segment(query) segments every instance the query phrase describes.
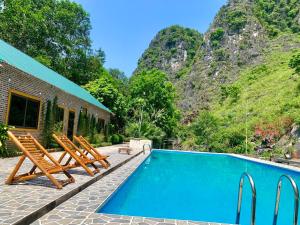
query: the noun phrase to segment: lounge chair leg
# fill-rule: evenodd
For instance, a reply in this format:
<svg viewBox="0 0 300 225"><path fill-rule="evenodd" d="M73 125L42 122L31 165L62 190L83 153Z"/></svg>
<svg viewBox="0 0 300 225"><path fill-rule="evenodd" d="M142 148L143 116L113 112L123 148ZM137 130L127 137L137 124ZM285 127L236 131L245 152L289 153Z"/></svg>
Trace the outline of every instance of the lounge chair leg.
<svg viewBox="0 0 300 225"><path fill-rule="evenodd" d="M63 152L58 161L58 163L62 164L61 163L66 154L66 152Z"/></svg>
<svg viewBox="0 0 300 225"><path fill-rule="evenodd" d="M12 184L15 176L17 173L19 169L24 161L26 157L24 155L22 156L21 156L17 164L12 172L8 178L6 182L6 184Z"/></svg>
<svg viewBox="0 0 300 225"><path fill-rule="evenodd" d="M97 160L102 166L103 167L106 169L110 166L104 161L106 160Z"/></svg>
<svg viewBox="0 0 300 225"><path fill-rule="evenodd" d="M45 172L44 173L48 178L58 189L62 189L63 187L61 183L59 182L50 174L48 173L43 171L41 172Z"/></svg>
<svg viewBox="0 0 300 225"><path fill-rule="evenodd" d="M70 183L74 183L75 181L75 180L72 175L68 172L67 171L63 171L63 172L69 179Z"/></svg>
<svg viewBox="0 0 300 225"><path fill-rule="evenodd" d="M65 166L69 165L70 161L71 163L72 157L70 156L67 161L66 160Z"/></svg>
<svg viewBox="0 0 300 225"><path fill-rule="evenodd" d="M33 174L37 167L35 164L30 171L29 174Z"/></svg>
<svg viewBox="0 0 300 225"><path fill-rule="evenodd" d="M106 159L103 160L109 165L107 166L111 166L111 163Z"/></svg>
<svg viewBox="0 0 300 225"><path fill-rule="evenodd" d="M95 170L92 172L95 174L100 172L100 171L97 166L93 163L90 164L94 167Z"/></svg>

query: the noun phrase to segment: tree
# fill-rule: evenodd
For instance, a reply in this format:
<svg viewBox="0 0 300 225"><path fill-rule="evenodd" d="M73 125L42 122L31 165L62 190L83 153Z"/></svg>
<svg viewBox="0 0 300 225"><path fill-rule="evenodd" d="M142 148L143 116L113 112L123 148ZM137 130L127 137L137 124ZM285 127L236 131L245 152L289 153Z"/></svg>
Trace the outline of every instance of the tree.
<svg viewBox="0 0 300 225"><path fill-rule="evenodd" d="M127 110L127 104L126 97L119 91L117 81L116 83L115 79L110 76L107 71L104 71L104 74L103 74L97 79L88 83L85 87L95 98L106 106L115 114L112 120L112 122L115 126L116 127L116 131L120 131L124 128L126 120Z"/></svg>
<svg viewBox="0 0 300 225"><path fill-rule="evenodd" d="M85 84L89 81L96 78L96 72L100 69L104 62L105 58L105 53L101 50L94 52L91 48L90 32L91 28L90 19L88 13L83 9L81 5L69 0L63 0L59 1L55 0L2 0L0 3L4 1L4 6L0 15L0 38L11 44L15 47L28 54L32 57L45 64L54 70L80 85Z"/></svg>
<svg viewBox="0 0 300 225"><path fill-rule="evenodd" d="M169 136L174 135L174 131L176 128L179 117L178 111L175 105L175 97L176 99L175 89L173 85L167 78L166 74L158 70L153 70L149 71L144 71L138 74L134 75L130 81L129 88L130 92L131 104L131 109L133 110L138 108L136 99L143 99L145 103L143 111L148 113L149 120L153 122L156 126L160 128Z"/></svg>
<svg viewBox="0 0 300 225"><path fill-rule="evenodd" d="M295 55L290 59L289 63L289 67L296 70L295 71L295 72L300 74L300 53L299 53Z"/></svg>
<svg viewBox="0 0 300 225"><path fill-rule="evenodd" d="M112 68L108 69L109 74L116 79L121 81L125 84L128 83L128 79L123 71L118 70L120 69L115 68Z"/></svg>
<svg viewBox="0 0 300 225"><path fill-rule="evenodd" d="M116 68L112 68L108 69L109 74L114 78L116 82L119 87L120 91L125 95L128 95L128 83L129 81L124 72L123 72Z"/></svg>
<svg viewBox="0 0 300 225"><path fill-rule="evenodd" d="M208 111L203 111L199 116L196 121L193 125L193 130L196 137L196 143L203 146L207 149L209 149L214 139L214 136L217 132L219 128L219 122L217 118Z"/></svg>

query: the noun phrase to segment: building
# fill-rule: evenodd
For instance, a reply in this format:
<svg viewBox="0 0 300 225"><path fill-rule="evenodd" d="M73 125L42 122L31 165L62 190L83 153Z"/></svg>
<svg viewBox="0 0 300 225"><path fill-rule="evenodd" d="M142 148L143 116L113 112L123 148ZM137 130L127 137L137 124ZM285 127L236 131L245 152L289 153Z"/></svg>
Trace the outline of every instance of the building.
<svg viewBox="0 0 300 225"><path fill-rule="evenodd" d="M88 92L79 86L25 54L0 39L0 122L14 127L11 130L17 134L23 134L29 132L40 140L44 126L45 118L45 113L48 101L52 101L57 97L57 104L59 108L58 119L62 121L63 126L62 131L70 137L77 132L79 113L84 112L94 116L98 122L100 121L103 126L109 122L111 113L109 109L99 102Z"/></svg>

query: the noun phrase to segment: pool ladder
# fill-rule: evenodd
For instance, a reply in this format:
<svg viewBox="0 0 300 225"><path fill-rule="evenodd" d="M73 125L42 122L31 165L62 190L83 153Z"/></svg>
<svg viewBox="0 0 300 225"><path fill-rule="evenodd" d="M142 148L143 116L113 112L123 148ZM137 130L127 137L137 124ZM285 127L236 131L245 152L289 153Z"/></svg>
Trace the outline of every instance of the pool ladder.
<svg viewBox="0 0 300 225"><path fill-rule="evenodd" d="M288 175L282 175L279 179L277 187L276 201L274 214L273 225L276 225L277 223L278 212L279 208L280 198L281 192L282 182L284 178L288 180L291 185L292 185L294 193L294 212L293 221L293 225L298 225L298 217L299 199L299 193L297 185L293 179Z"/></svg>
<svg viewBox="0 0 300 225"><path fill-rule="evenodd" d="M282 175L279 179L277 186L277 189L275 207L273 221L273 225L277 225L277 222L279 207L281 192L282 183L283 179L287 179L292 186L293 187L294 195L294 210L293 221L293 225L298 225L298 220L299 198L299 193L297 185L291 176L287 175ZM247 178L250 184L252 193L251 214L251 218L250 223L251 225L255 225L256 207L256 191L255 184L251 175L245 172L241 175L241 176L239 184L238 203L237 209L236 224L240 224L240 217L242 201L242 197L243 189L244 179Z"/></svg>
<svg viewBox="0 0 300 225"><path fill-rule="evenodd" d="M152 150L152 148L150 144L145 143L143 146L143 153L145 154L146 153L145 150L145 146L148 146L149 148L150 153Z"/></svg>
<svg viewBox="0 0 300 225"><path fill-rule="evenodd" d="M243 190L244 178L247 177L251 186L252 194L251 213L251 220L250 224L253 225L255 225L256 206L256 191L255 184L252 177L248 173L244 172L241 176L239 184L238 203L237 209L236 224L240 224L240 218L242 199Z"/></svg>

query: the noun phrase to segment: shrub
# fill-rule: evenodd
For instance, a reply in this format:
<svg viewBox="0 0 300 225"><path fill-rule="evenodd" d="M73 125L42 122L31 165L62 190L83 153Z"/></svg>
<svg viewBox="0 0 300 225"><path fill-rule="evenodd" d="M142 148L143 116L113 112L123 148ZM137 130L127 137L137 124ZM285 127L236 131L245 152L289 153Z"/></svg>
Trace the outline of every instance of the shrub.
<svg viewBox="0 0 300 225"><path fill-rule="evenodd" d="M295 70L296 73L300 74L300 53L299 53L295 55L290 59L289 63L289 67Z"/></svg>
<svg viewBox="0 0 300 225"><path fill-rule="evenodd" d="M8 133L7 135L8 128L7 126L1 123L0 124L0 156L4 156L8 155L7 148L6 150L6 145L5 143L8 138Z"/></svg>
<svg viewBox="0 0 300 225"><path fill-rule="evenodd" d="M221 49L216 49L214 52L214 56L215 56L217 61L223 61L227 60L229 56L225 48L219 48Z"/></svg>
<svg viewBox="0 0 300 225"><path fill-rule="evenodd" d="M218 28L210 34L210 39L212 44L211 45L216 48L220 46L220 42L221 42L224 36L224 30L222 28Z"/></svg>
<svg viewBox="0 0 300 225"><path fill-rule="evenodd" d="M225 99L230 98L231 98L231 103L234 103L238 101L239 100L241 91L239 86L233 85L229 85L225 86L221 86L221 101L223 102Z"/></svg>
<svg viewBox="0 0 300 225"><path fill-rule="evenodd" d="M119 144L120 143L119 140L119 135L117 134L113 134L110 139L110 142L113 144Z"/></svg>
<svg viewBox="0 0 300 225"><path fill-rule="evenodd" d="M125 138L123 135L119 134L119 143L123 143Z"/></svg>
<svg viewBox="0 0 300 225"><path fill-rule="evenodd" d="M218 131L219 127L219 122L218 120L211 112L207 111L203 111L199 116L195 123L194 123L192 127L194 134L196 138L196 143L199 145L210 149L211 143L213 142L215 133Z"/></svg>
<svg viewBox="0 0 300 225"><path fill-rule="evenodd" d="M294 121L291 118L287 117L282 117L284 118L280 118L275 121L271 122L263 122L255 126L255 137L262 142L263 145L268 146L269 146L273 144L284 134L288 132L291 128Z"/></svg>
<svg viewBox="0 0 300 225"><path fill-rule="evenodd" d="M226 16L225 22L227 22L228 26L230 31L234 32L238 32L242 29L243 29L246 24L247 20L247 17L245 12L238 10L234 10L236 11L229 11Z"/></svg>
<svg viewBox="0 0 300 225"><path fill-rule="evenodd" d="M132 122L127 125L126 130L126 135L131 137L140 138L145 138L149 139L153 141L153 146L159 146L162 142L166 135L164 131L160 128L158 127L154 124L150 122L146 121L144 121L140 126L138 122Z"/></svg>

